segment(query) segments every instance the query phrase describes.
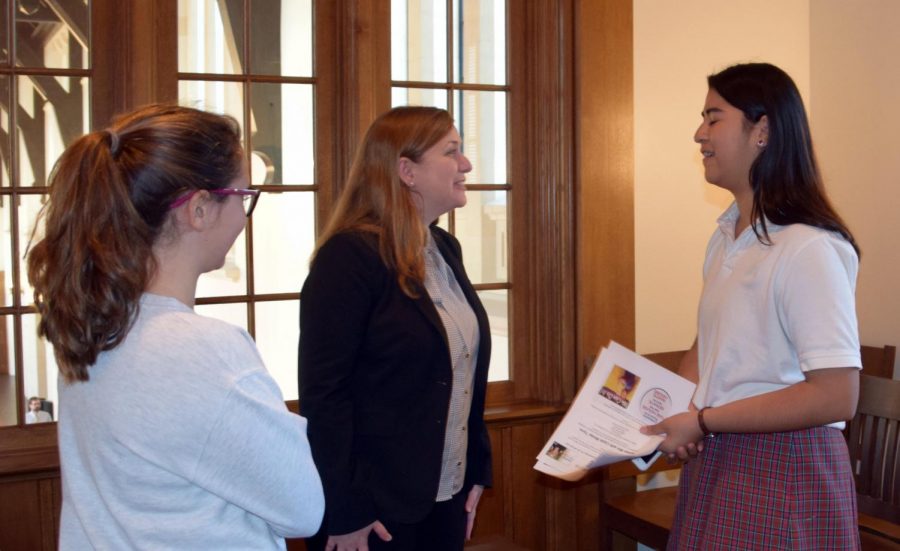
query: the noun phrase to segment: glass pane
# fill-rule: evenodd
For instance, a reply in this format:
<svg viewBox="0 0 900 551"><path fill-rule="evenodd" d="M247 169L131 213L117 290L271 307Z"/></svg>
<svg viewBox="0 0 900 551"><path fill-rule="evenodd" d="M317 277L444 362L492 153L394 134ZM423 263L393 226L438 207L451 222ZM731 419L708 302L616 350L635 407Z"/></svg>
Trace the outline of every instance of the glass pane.
<svg viewBox="0 0 900 551"><path fill-rule="evenodd" d="M202 274L198 280L196 297L206 297L243 295L247 294L247 281L246 242L246 232L242 231L225 257L224 265L219 269Z"/></svg>
<svg viewBox="0 0 900 551"><path fill-rule="evenodd" d="M17 425L16 373L13 339L13 316L0 316L0 426Z"/></svg>
<svg viewBox="0 0 900 551"><path fill-rule="evenodd" d="M509 366L509 353L508 290L485 290L477 293L488 315L492 338L491 359L488 377L488 381L501 381L510 379Z"/></svg>
<svg viewBox="0 0 900 551"><path fill-rule="evenodd" d="M230 82L196 81L180 80L179 85L179 104L220 114L226 114L232 116L241 124L243 133L243 115L244 111L243 98L243 87L242 83Z"/></svg>
<svg viewBox="0 0 900 551"><path fill-rule="evenodd" d="M89 109L89 82L86 77L17 76L19 115L17 119L19 186L46 186L47 177L56 161L68 144L90 130Z"/></svg>
<svg viewBox="0 0 900 551"><path fill-rule="evenodd" d="M299 300L285 301L261 302L256 304L256 341L267 368L281 388L285 400L296 400L298 396L298 365L297 360L299 331Z"/></svg>
<svg viewBox="0 0 900 551"><path fill-rule="evenodd" d="M314 153L313 86L304 84L251 84L251 107L250 132L253 155L266 166L265 181L253 181L254 185L270 184L309 185L314 184Z"/></svg>
<svg viewBox="0 0 900 551"><path fill-rule="evenodd" d="M462 246L464 261L469 278L474 283L495 283L508 281L508 224L507 191L467 191L467 206L454 210L455 234Z"/></svg>
<svg viewBox="0 0 900 551"><path fill-rule="evenodd" d="M398 80L441 82L447 82L447 37L446 0L391 0L392 80Z"/></svg>
<svg viewBox="0 0 900 551"><path fill-rule="evenodd" d="M12 246L12 238L11 213L12 197L9 195L0 195L0 272L2 272L2 289L0 289L0 306L13 306L13 275L16 268L13 261Z"/></svg>
<svg viewBox="0 0 900 551"><path fill-rule="evenodd" d="M454 47L454 82L503 85L506 81L506 27L505 0L455 0L454 5L453 39Z"/></svg>
<svg viewBox="0 0 900 551"><path fill-rule="evenodd" d="M229 74L243 74L241 59L243 48L243 2L224 2L220 0L178 0L178 68L180 72Z"/></svg>
<svg viewBox="0 0 900 551"><path fill-rule="evenodd" d="M89 54L90 32L89 19L90 9L89 2L85 0L17 0L15 14L16 65L29 68L61 68L84 69L89 66Z"/></svg>
<svg viewBox="0 0 900 551"><path fill-rule="evenodd" d="M18 195L18 233L19 247L18 262L20 287L21 291L19 296L20 304L25 305L33 304L33 288L27 278L27 265L24 258L33 237L33 243L38 241L44 236L44 223L39 223L38 216L47 199L47 195Z"/></svg>
<svg viewBox="0 0 900 551"><path fill-rule="evenodd" d="M454 117L463 141L463 149L473 166L472 172L467 175L467 183L489 184L506 183L507 179L507 117L506 92L463 91L454 91Z"/></svg>
<svg viewBox="0 0 900 551"><path fill-rule="evenodd" d="M312 76L313 37L311 0L254 0L250 3L251 15L251 72L257 74L300 76Z"/></svg>
<svg viewBox="0 0 900 551"><path fill-rule="evenodd" d="M8 107L11 103L10 98L10 81L8 75L0 75L0 186L7 187L11 185L10 160L11 143L10 130L10 115Z"/></svg>
<svg viewBox="0 0 900 551"><path fill-rule="evenodd" d="M298 292L308 272L308 262L315 243L315 197L313 192L286 192L280 193L264 192L253 215L254 286L256 294Z"/></svg>
<svg viewBox="0 0 900 551"><path fill-rule="evenodd" d="M448 91L443 89L420 89L402 88L394 87L392 90L392 107L409 105L437 107L444 109L448 109Z"/></svg>
<svg viewBox="0 0 900 551"><path fill-rule="evenodd" d="M247 330L248 325L247 320L247 303L230 303L228 304L219 304L195 305L194 309L196 313L204 316L218 319Z"/></svg>
<svg viewBox="0 0 900 551"><path fill-rule="evenodd" d="M48 412L51 419L55 421L58 417L58 408L57 383L58 369L55 359L52 345L44 339L38 337L37 330L38 316L33 314L22 316L23 351L22 349L24 386L26 400L31 397L39 397L43 400L42 409ZM40 416L44 421L46 416Z"/></svg>

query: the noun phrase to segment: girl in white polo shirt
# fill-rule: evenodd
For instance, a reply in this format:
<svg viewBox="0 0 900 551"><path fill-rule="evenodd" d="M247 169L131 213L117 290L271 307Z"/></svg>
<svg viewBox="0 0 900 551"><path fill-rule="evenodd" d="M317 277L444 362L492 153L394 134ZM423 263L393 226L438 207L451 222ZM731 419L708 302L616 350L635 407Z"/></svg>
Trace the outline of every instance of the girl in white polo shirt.
<svg viewBox="0 0 900 551"><path fill-rule="evenodd" d="M785 72L767 63L738 64L708 77L709 89L695 141L701 145L706 180L733 193L735 201L719 219L709 244L704 265L704 287L699 306L698 337L680 365L680 374L698 383L691 411L671 417L644 431L668 435L660 449L688 461L682 471L677 509L668 549L859 549L854 483L841 427L855 412L858 394L859 346L854 294L860 253L853 236L827 200L813 151L805 109L795 84Z"/></svg>

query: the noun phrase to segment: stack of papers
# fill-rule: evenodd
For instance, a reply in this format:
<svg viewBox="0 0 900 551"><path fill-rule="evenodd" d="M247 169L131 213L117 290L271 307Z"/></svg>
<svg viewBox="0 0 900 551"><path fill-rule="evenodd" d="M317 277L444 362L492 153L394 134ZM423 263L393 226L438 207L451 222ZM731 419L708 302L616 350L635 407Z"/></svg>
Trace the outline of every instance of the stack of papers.
<svg viewBox="0 0 900 551"><path fill-rule="evenodd" d="M566 480L578 480L594 468L624 460L651 454L665 438L661 435L647 436L639 432L640 427L657 423L674 414L687 411L696 385L661 366L614 342L602 350L568 411L537 457L535 470Z"/></svg>

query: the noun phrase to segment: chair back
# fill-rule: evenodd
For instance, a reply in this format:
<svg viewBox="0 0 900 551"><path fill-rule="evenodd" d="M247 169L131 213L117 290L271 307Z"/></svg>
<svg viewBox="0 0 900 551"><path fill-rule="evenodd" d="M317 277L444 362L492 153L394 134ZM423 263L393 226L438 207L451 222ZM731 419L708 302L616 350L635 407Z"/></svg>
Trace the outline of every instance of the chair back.
<svg viewBox="0 0 900 551"><path fill-rule="evenodd" d="M900 427L900 381L861 374L859 403L857 413L848 428L848 446L856 484L859 512L900 525L900 439L897 434Z"/></svg>
<svg viewBox="0 0 900 551"><path fill-rule="evenodd" d="M896 357L896 347L892 345L888 345L880 347L861 345L862 373L864 374L885 377L889 379L893 377L895 359Z"/></svg>

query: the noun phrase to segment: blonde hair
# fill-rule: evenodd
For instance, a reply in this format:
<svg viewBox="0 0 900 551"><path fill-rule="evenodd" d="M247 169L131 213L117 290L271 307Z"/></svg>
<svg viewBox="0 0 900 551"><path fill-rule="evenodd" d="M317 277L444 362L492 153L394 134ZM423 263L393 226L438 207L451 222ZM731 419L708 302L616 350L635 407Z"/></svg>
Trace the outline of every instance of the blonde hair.
<svg viewBox="0 0 900 551"><path fill-rule="evenodd" d="M316 251L334 235L349 232L371 233L377 236L380 258L395 273L400 287L406 295L414 298L418 296L417 288L424 283L424 249L426 237L419 211L409 188L402 182L397 171L397 164L401 156L419 163L425 152L453 129L453 121L448 112L442 109L416 106L412 107L396 107L378 117L369 128L356 153L347 182L334 211L318 241Z"/></svg>

